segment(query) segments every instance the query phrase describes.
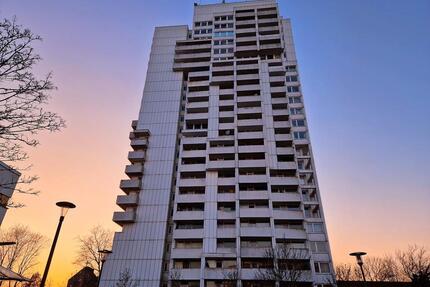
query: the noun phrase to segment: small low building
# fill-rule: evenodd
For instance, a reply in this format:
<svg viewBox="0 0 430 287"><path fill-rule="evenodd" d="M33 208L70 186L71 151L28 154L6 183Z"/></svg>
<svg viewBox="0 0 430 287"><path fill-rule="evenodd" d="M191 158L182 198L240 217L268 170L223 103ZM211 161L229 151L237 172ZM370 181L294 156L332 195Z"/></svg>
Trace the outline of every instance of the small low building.
<svg viewBox="0 0 430 287"><path fill-rule="evenodd" d="M98 278L94 273L94 269L93 269L89 267L84 267L78 272L74 275L68 280L67 287L97 287L98 283Z"/></svg>
<svg viewBox="0 0 430 287"><path fill-rule="evenodd" d="M9 201L12 196L19 178L21 175L20 173L4 163L0 161L0 225L1 225L6 213L8 206Z"/></svg>

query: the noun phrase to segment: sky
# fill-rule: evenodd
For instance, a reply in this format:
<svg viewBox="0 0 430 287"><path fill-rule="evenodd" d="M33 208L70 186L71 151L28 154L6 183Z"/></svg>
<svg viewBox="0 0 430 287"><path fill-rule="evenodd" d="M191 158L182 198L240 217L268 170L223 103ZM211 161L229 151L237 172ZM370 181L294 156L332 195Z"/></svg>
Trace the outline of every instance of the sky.
<svg viewBox="0 0 430 287"><path fill-rule="evenodd" d="M430 150L430 36L430 0L403 1L399 0L279 0L281 15L292 20L293 30L317 171L332 251L335 263L354 262L347 254L352 251L363 250L374 256L381 256L415 243L430 248ZM117 194L121 193L118 187L130 150L128 136L131 121L137 118L144 83L154 26L192 24L193 0L92 1L20 0L0 0L0 18L17 16L18 22L43 37L44 41L35 47L43 59L35 71L40 77L52 70L58 90L53 93L49 108L66 118L67 128L59 133L38 135L42 145L30 151L33 172L41 178L33 185L42 192L38 197L21 196L17 198L26 204L25 208L9 210L2 229L15 224L24 224L52 239L59 215L55 202L62 200L72 200L78 207L67 215L51 268L50 280L58 286L65 286L66 279L78 268L73 263L77 245L76 238L98 223L113 230L120 230L111 220ZM42 272L48 250L40 257Z"/></svg>

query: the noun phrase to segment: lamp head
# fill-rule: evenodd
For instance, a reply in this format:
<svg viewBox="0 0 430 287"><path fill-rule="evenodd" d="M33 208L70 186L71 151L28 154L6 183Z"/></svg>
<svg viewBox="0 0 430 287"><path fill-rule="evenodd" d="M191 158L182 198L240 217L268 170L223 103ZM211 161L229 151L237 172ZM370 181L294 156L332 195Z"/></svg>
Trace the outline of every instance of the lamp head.
<svg viewBox="0 0 430 287"><path fill-rule="evenodd" d="M61 216L63 216L64 217L67 213L69 209L70 209L76 208L76 205L70 202L64 201L59 201L61 202L57 202L56 205L61 208Z"/></svg>
<svg viewBox="0 0 430 287"><path fill-rule="evenodd" d="M105 262L108 256L108 255L112 253L112 251L104 249L105 250L98 250L98 253L102 254L101 255L101 261L104 262Z"/></svg>
<svg viewBox="0 0 430 287"><path fill-rule="evenodd" d="M363 265L362 255L363 256L367 254L366 252L354 252L352 253L351 253L348 255L356 257L357 263L359 265Z"/></svg>

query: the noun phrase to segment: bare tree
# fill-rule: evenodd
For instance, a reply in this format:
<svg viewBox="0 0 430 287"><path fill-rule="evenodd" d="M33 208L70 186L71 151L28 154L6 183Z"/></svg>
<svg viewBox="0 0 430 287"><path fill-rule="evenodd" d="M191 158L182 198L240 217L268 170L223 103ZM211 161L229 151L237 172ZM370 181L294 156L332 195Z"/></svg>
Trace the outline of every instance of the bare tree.
<svg viewBox="0 0 430 287"><path fill-rule="evenodd" d="M112 246L113 235L112 231L101 226L98 225L91 228L88 234L78 238L79 246L79 250L76 258L74 263L79 266L88 266L95 270L97 274L101 274L100 273L102 261L102 255L97 251L102 250L110 250Z"/></svg>
<svg viewBox="0 0 430 287"><path fill-rule="evenodd" d="M307 272L305 271L310 269L309 262L310 256L307 249L292 248L287 244L277 244L275 247L267 249L264 256L268 263L264 268L259 268L255 275L256 280L274 281L275 282L280 283L284 286L298 286Z"/></svg>
<svg viewBox="0 0 430 287"><path fill-rule="evenodd" d="M52 82L52 74L48 73L45 77L38 79L33 73L34 66L42 59L34 50L33 45L42 40L40 36L34 34L16 23L16 18L11 20L5 19L0 22L0 161L16 163L27 159L28 155L24 150L25 146L35 147L40 143L35 137L40 131L58 131L66 125L64 121L58 114L44 110L50 97L49 93L56 88ZM34 176L23 176L18 183L29 184L38 178ZM17 192L37 194L34 190L17 186Z"/></svg>
<svg viewBox="0 0 430 287"><path fill-rule="evenodd" d="M411 280L415 286L430 286L430 256L424 247L420 247L415 245L409 247L406 251L397 251L396 253L398 261L405 276Z"/></svg>
<svg viewBox="0 0 430 287"><path fill-rule="evenodd" d="M238 269L228 269L223 271L223 287L236 287L239 279L239 274L237 270Z"/></svg>
<svg viewBox="0 0 430 287"><path fill-rule="evenodd" d="M169 278L170 286L173 287L180 287L181 285L180 281L182 276L180 271L178 270L172 270L169 274Z"/></svg>
<svg viewBox="0 0 430 287"><path fill-rule="evenodd" d="M118 287L134 287L138 286L138 283L133 280L129 269L126 269L120 273L120 277L115 286Z"/></svg>
<svg viewBox="0 0 430 287"><path fill-rule="evenodd" d="M31 269L38 264L38 257L42 249L46 247L47 241L46 237L38 233L31 231L28 227L20 225L15 225L0 235L0 241L12 241L17 243L14 245L0 247L0 265L7 267L24 276L26 276Z"/></svg>
<svg viewBox="0 0 430 287"><path fill-rule="evenodd" d="M357 279L355 275L354 268L351 264L338 264L340 265L336 265L335 270L336 275L336 279L342 281L352 281L357 280Z"/></svg>
<svg viewBox="0 0 430 287"><path fill-rule="evenodd" d="M22 287L39 287L41 282L41 278L40 273L36 272L38 273L34 273L30 278L31 282L27 282L22 284Z"/></svg>
<svg viewBox="0 0 430 287"><path fill-rule="evenodd" d="M387 255L381 258L379 257L372 257L370 256L366 258L366 263L367 264L363 265L365 274L367 280L372 281L383 281L396 282L401 281L401 274L399 266L394 258ZM356 266L355 271L355 278L361 278L359 269Z"/></svg>

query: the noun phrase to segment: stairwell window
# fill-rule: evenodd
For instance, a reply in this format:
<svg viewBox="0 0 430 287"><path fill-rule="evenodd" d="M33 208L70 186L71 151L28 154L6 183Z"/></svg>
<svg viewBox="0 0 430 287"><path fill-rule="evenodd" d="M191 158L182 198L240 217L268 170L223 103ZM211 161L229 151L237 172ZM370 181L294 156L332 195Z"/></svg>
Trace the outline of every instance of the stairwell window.
<svg viewBox="0 0 430 287"><path fill-rule="evenodd" d="M318 273L330 273L330 268L328 262L315 262L314 264L315 272Z"/></svg>
<svg viewBox="0 0 430 287"><path fill-rule="evenodd" d="M302 131L297 131L299 132L294 132L293 135L294 135L294 139L299 140L306 139L307 137L307 133Z"/></svg>
<svg viewBox="0 0 430 287"><path fill-rule="evenodd" d="M287 86L287 92L299 92L299 86Z"/></svg>

